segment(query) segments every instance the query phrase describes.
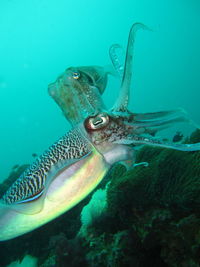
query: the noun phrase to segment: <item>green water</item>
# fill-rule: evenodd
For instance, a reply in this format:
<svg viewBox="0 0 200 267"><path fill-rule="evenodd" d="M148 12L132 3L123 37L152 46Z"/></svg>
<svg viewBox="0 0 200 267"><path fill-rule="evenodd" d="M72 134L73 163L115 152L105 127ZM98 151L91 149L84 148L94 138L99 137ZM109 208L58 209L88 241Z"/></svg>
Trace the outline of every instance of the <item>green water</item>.
<svg viewBox="0 0 200 267"><path fill-rule="evenodd" d="M40 154L69 129L69 125L57 106L48 95L47 87L65 69L70 66L89 65L109 65L108 49L112 43L119 43L126 47L127 38L130 27L135 22L141 22L150 27L153 31L138 31L135 47L135 55L133 89L131 104L131 109L138 112L155 111L180 107L185 108L196 122L200 123L199 113L200 85L199 71L200 67L200 3L196 0L167 0L163 1L133 0L104 0L98 1L92 0L78 1L56 0L1 0L0 5L0 105L1 123L0 140L1 180L6 177L13 165L27 163L33 160L32 153ZM117 80L111 79L104 97L108 106L112 104L117 93L119 86Z"/></svg>

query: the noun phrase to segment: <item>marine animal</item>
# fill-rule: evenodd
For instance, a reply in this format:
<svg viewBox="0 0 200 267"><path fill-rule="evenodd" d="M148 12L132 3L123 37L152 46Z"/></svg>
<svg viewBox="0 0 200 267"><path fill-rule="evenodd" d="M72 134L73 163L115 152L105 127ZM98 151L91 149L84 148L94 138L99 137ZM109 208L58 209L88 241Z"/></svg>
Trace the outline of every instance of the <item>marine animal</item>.
<svg viewBox="0 0 200 267"><path fill-rule="evenodd" d="M87 66L71 67L66 69L64 73L59 76L56 81L48 86L48 90L49 94L55 101L61 109L66 119L70 122L72 126L78 123L83 121L86 117L93 113L100 111L98 110L106 109L101 97L105 89L107 84L108 74L116 76L118 75L122 81L124 70L124 62L131 62L133 61L128 59L125 61L125 57L124 52L122 48L119 44L114 44L110 47L109 52L110 58L114 69L110 66L103 67L97 66ZM141 28L148 29L144 24L136 23L133 30L132 35L132 39L129 38L130 42L128 46L129 50L127 56L133 58L133 46L135 38L135 34L137 30ZM129 77L125 80L130 82L132 73L130 70ZM124 95L128 95L124 91ZM130 67L126 69L131 69Z"/></svg>
<svg viewBox="0 0 200 267"><path fill-rule="evenodd" d="M163 111L152 113L133 113L128 110L129 94L131 84L132 60L132 47L136 29L144 26L138 23L133 25L130 31L126 54L126 60L123 73L121 88L117 99L111 110L106 110L103 104L96 107L91 112L83 121L76 124L69 132L55 143L24 172L11 186L5 193L1 199L0 212L0 241L11 239L31 231L41 226L62 214L77 204L97 186L111 167L117 162L123 162L129 169L134 166L136 151L137 147L144 144L152 146L157 146L175 149L185 151L193 151L200 150L200 143L192 144L177 144L165 142L158 138L152 137L152 133L155 133L173 124L187 120L182 110ZM82 77L72 71L70 77L71 81L77 81Z"/></svg>
<svg viewBox="0 0 200 267"><path fill-rule="evenodd" d="M112 69L108 67L92 66L82 66L78 67L71 67L65 70L63 74L58 77L56 81L48 86L48 91L50 95L60 107L63 113L66 118L71 124L73 126L82 121L88 116L98 110L105 108L105 106L102 100L101 95L104 91L106 87L107 83L107 78L108 74L113 74Z"/></svg>

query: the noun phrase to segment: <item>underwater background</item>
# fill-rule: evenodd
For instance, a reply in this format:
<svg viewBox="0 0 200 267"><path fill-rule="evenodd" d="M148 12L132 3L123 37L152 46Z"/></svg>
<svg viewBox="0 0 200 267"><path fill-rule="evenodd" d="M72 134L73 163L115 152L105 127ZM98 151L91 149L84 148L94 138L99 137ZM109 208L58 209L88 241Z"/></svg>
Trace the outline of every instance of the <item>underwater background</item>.
<svg viewBox="0 0 200 267"><path fill-rule="evenodd" d="M62 0L54 1L38 0L26 1L4 0L0 4L0 30L1 34L0 51L0 103L1 125L0 151L1 167L1 180L5 178L13 165L32 161L32 153L41 154L45 149L66 132L69 127L68 123L56 105L48 95L47 88L48 84L52 82L69 66L95 65L105 66L110 64L108 53L110 45L114 43L119 43L125 48L130 27L135 22L141 22L147 25L153 31L142 31L138 32L135 44L133 90L130 107L136 112L147 112L182 107L186 109L192 119L199 123L199 104L200 34L199 28L200 22L200 3L196 0L189 1L183 0L154 1L139 0L83 1L79 0L75 1ZM110 77L110 82L104 95L105 102L111 106L119 88L119 83Z"/></svg>
<svg viewBox="0 0 200 267"><path fill-rule="evenodd" d="M34 0L28 1L2 0L0 4L0 99L1 131L0 136L1 182L8 176L14 165L30 164L34 159L34 153L39 155L71 127L47 92L48 85L52 82L67 68L71 66L98 65L107 67L110 63L108 51L111 44L118 43L126 47L128 34L131 26L134 22L141 22L148 26L152 31L141 31L137 33L134 51L133 87L130 108L135 112L149 112L172 109L183 107L189 114L190 118L200 125L199 107L200 91L200 80L199 76L200 66L200 2L196 0L176 0L152 1L142 0L138 1L130 0L73 1L63 0ZM99 252L105 244L102 235L104 231L108 233L112 227L115 231L107 242L117 246L116 251L107 253L110 263L95 265L97 259L94 252L87 252L87 259L92 266L198 266L198 259L193 262L188 260L181 265L176 264L171 260L166 260L167 250L163 252L162 262L158 261L151 265L146 265L145 261L135 261L134 265L131 256L127 254L132 260L120 263L113 260L119 249L123 246L120 239L127 240L126 247L132 246L128 232L123 232L134 222L125 214L120 214L127 217L127 225L114 226L100 229L101 221L97 226L101 239L91 232L91 240L85 240ZM66 245L66 237L59 232L52 242L48 241L44 250L36 249L38 237L41 237L41 246L45 246L46 239L41 236L42 230L39 230L37 238L30 235L19 243L22 249L18 252L8 249L11 243L7 242L0 252L4 254L4 259L0 265L4 267L13 260L22 259L26 254L31 254L29 246L33 247L32 255L40 259L41 266L80 266L86 263L63 265L63 257L57 265L50 264L42 265L49 256L47 251L52 251L57 244L55 240L61 240L58 254L62 252L62 247L75 246L77 250L71 255L78 255L81 259L79 245L72 243ZM143 233L147 230L137 225L150 223L156 217L169 224L169 219L173 217L169 211L164 210L163 213L157 210L155 200L152 195L153 215L148 217L147 221L141 219L147 204L131 207L131 211L137 210L138 221L134 229L137 234L142 232L140 239L144 239ZM190 232L189 248L193 239L198 240L196 255L200 252L200 230L195 228L200 222L197 215L188 210L191 204L187 202L188 206L179 212L191 216L184 224L192 224L198 236ZM119 89L119 81L110 76L108 85L103 97L107 105L111 107ZM118 185L114 184L109 189L110 216L118 216L115 209L125 200L122 195L117 201L114 194L119 190ZM153 153L151 148L149 152L141 152L141 161L147 161L151 158L158 162L158 157L161 152L158 148ZM169 154L162 154L161 167L163 171L167 161L172 166L174 161L180 158L178 154L173 155ZM196 156L184 160L188 176L193 169L192 164L196 166L200 163ZM160 205L166 202L168 206L177 202L166 191ZM70 214L73 225L86 202L74 211L75 215ZM152 231L145 246L146 251L153 246L149 240L155 239ZM137 177L147 177L149 170L136 171ZM121 181L124 190L130 187L128 175L125 180ZM69 236L71 239L79 227L79 221L70 232ZM199 178L200 169L194 169L194 176ZM171 249L180 247L169 242ZM161 252L159 248L152 251L157 255ZM141 196L140 186L134 190ZM13 254L5 256L5 248ZM151 177L157 168L153 165L155 169L150 170ZM49 238L55 234L51 227ZM134 251L140 251L143 259L138 243ZM147 184L146 178L141 183ZM184 202L179 201L181 208ZM63 221L58 226L62 228ZM21 245L26 243L26 249ZM187 253L182 248L181 253ZM181 168L182 174L186 171ZM186 196L191 199L190 193ZM130 211L130 202L127 207ZM194 256L191 251L189 256ZM178 193L182 195L181 189ZM124 171L120 169L119 173ZM100 245L95 247L96 243ZM112 177L116 176L115 172Z"/></svg>

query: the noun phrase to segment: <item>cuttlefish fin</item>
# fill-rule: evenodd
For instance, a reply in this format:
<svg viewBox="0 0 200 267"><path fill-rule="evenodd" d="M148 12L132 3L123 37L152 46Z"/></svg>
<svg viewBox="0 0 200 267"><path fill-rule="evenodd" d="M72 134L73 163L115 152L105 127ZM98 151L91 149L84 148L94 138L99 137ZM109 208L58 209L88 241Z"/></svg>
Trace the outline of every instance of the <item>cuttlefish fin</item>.
<svg viewBox="0 0 200 267"><path fill-rule="evenodd" d="M81 161L86 158L92 153L90 152L87 154L79 159L69 159L61 161L53 166L50 171L46 180L45 186L40 191L33 195L25 199L23 199L11 204L6 204L2 199L0 202L0 207L6 209L10 209L15 211L21 213L29 215L35 214L40 212L43 208L45 200L49 187L59 173L68 168L74 164ZM66 179L68 178L67 176Z"/></svg>
<svg viewBox="0 0 200 267"><path fill-rule="evenodd" d="M1 208L14 210L15 211L19 213L30 215L38 213L42 210L44 203L45 195L43 191L36 195L35 196L30 198L25 201L17 202L13 204L5 204L2 200L0 203Z"/></svg>
<svg viewBox="0 0 200 267"><path fill-rule="evenodd" d="M54 179L48 191L47 195L47 199L52 202L60 202L66 199L66 198L65 194L60 194L59 191L60 190L65 186L70 186L70 183L73 178L72 178L77 172L81 171L81 170L83 166L88 160L89 156L91 155L94 150L92 150L92 151L77 161L76 161L72 164L67 166L67 167L64 166L60 171L56 173L57 179ZM81 175L81 173L78 174Z"/></svg>

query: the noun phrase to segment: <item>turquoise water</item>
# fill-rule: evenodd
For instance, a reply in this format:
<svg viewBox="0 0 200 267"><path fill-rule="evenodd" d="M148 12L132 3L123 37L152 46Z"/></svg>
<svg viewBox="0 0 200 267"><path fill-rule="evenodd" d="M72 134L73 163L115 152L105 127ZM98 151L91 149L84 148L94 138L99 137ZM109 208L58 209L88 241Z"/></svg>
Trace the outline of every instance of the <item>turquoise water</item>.
<svg viewBox="0 0 200 267"><path fill-rule="evenodd" d="M114 43L121 43L125 48L129 30L133 22L142 22L154 31L138 31L135 47L135 55L133 89L131 104L131 109L138 112L154 111L182 107L188 111L192 119L200 123L199 113L200 83L199 73L200 65L200 33L199 29L200 19L199 15L200 5L199 1L154 1L141 0L137 1L130 0L75 1L59 0L55 1L39 0L26 1L4 0L0 4L0 30L1 34L0 51L0 103L1 125L0 151L1 167L1 180L5 179L13 165L27 163L33 160L32 153L40 154L50 145L69 129L69 125L52 99L48 96L47 89L48 84L55 81L58 75L69 66L96 65L106 65L110 64L108 53L110 45ZM111 78L104 97L107 104L112 105L114 96L116 96L120 84Z"/></svg>

